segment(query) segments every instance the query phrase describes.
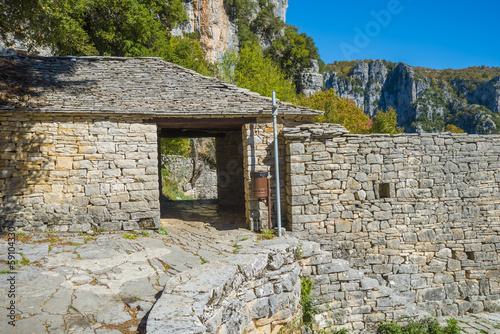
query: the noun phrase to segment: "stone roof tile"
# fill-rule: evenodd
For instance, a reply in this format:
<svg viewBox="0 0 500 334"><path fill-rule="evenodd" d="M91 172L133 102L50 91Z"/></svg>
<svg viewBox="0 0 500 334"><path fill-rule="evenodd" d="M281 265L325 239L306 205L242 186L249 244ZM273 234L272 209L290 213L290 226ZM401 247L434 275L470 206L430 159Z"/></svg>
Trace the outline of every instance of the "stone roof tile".
<svg viewBox="0 0 500 334"><path fill-rule="evenodd" d="M271 114L271 99L213 78L201 75L193 71L165 61L160 58L90 57L41 57L24 56L20 57L0 57L0 110L13 110L38 112L91 113L135 113L165 116L237 115L239 117ZM279 114L316 116L322 112L278 101Z"/></svg>

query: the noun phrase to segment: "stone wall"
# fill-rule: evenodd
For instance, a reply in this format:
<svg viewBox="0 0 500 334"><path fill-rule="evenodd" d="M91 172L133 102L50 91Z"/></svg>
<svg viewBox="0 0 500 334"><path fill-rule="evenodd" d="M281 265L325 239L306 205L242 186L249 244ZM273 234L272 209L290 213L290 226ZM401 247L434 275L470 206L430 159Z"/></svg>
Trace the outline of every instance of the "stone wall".
<svg viewBox="0 0 500 334"><path fill-rule="evenodd" d="M24 230L88 231L93 227L103 227L111 229L155 228L159 223L158 161L156 124L144 124L141 116L90 116L45 114L1 113L0 118L0 220L2 226L11 225Z"/></svg>
<svg viewBox="0 0 500 334"><path fill-rule="evenodd" d="M320 249L320 243L301 240L291 237L286 237L256 243L249 241L239 242L240 254L230 255L222 261L215 261L181 273L172 278L168 281L162 294L150 312L146 330L148 334L169 332L180 334L205 333L278 333L283 325L297 330L300 326L302 311L300 306L301 282L303 278L311 278L314 288L311 297L320 311L315 317L314 329L335 329L346 328L358 333L374 333L379 321L394 319L404 315L415 316L426 314L421 309L408 302L408 297L393 288L381 285L376 279L365 276L364 271L352 269L347 260L333 258L331 253Z"/></svg>
<svg viewBox="0 0 500 334"><path fill-rule="evenodd" d="M404 298L395 302L427 310L436 315L457 315L462 313L500 310L500 136L483 136L447 133L414 135L352 135L338 125L308 125L284 130L287 153L287 212L289 227L297 237L318 241L334 258L347 260L351 268L362 271L365 277L372 279L382 286L392 289ZM335 291L361 293L358 285L342 288L342 283L324 279L321 295L333 288L333 300L338 301ZM388 317L395 310L393 302L381 299L362 312L379 313Z"/></svg>
<svg viewBox="0 0 500 334"><path fill-rule="evenodd" d="M245 198L247 221L249 227L254 231L259 231L264 228L268 228L268 207L264 201L260 201L252 195L252 172L268 172L271 179L272 209L272 216L273 226L276 227L276 192L274 146L274 141L273 124L268 121L266 122L245 125L243 131L243 140L245 168L244 174L245 180ZM285 147L284 142L279 139L279 146L280 182L282 222L286 218L284 205L286 204L285 197ZM283 124L278 124L278 133L283 128Z"/></svg>
<svg viewBox="0 0 500 334"><path fill-rule="evenodd" d="M300 263L302 270L302 277L311 278L313 284L312 299L319 312L314 315L313 329L347 329L355 333L376 333L379 323L385 321L397 320L404 316L415 317L430 315L425 310L417 306L405 292L400 291L398 286L388 286L361 270L352 268L348 260L334 258L331 252L321 250L319 243L305 241L301 240L299 244Z"/></svg>
<svg viewBox="0 0 500 334"><path fill-rule="evenodd" d="M146 332L150 334L157 333L259 333L277 333L283 325L291 322L297 310L300 297L301 282L300 277L301 268L295 257L298 245L297 239L292 238L287 240L282 239L265 241L261 241L256 244L250 241L239 242L240 254L231 254L224 260L211 262L181 273L170 279L165 287L163 293L150 312L147 322Z"/></svg>

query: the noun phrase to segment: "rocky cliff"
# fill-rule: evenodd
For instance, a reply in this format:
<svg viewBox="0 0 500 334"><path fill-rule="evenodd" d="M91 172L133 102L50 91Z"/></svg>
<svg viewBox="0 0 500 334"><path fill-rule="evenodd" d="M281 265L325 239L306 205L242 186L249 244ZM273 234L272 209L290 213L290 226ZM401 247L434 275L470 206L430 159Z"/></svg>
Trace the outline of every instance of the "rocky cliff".
<svg viewBox="0 0 500 334"><path fill-rule="evenodd" d="M191 33L195 32L199 34L202 43L206 52L206 56L209 61L214 62L221 58L227 49L238 49L238 23L230 19L226 10L224 0L183 0L183 2L189 18L184 24L173 31L173 35L181 35L184 33ZM284 22L286 18L286 11L288 7L288 0L268 0L273 6L273 11L275 16L280 18ZM256 3L255 8L257 8L251 17L255 18L258 13L258 0L250 0ZM263 41L264 45L268 41Z"/></svg>
<svg viewBox="0 0 500 334"><path fill-rule="evenodd" d="M422 68L412 67L404 63L395 64L382 60L369 60L352 62L338 62L329 66L332 71L324 72L324 84L326 89L332 88L340 97L350 99L367 114L372 116L379 110L386 110L391 106L397 111L399 124L404 127L405 132L433 132L442 131L447 124L453 124L470 133L487 134L500 132L500 68L475 67L470 69L456 70L434 70Z"/></svg>

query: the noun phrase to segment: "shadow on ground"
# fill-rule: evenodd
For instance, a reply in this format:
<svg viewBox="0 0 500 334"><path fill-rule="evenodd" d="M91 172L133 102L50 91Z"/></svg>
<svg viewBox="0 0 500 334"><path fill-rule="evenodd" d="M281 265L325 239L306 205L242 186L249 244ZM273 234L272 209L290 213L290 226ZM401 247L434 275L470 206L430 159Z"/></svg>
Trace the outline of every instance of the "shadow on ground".
<svg viewBox="0 0 500 334"><path fill-rule="evenodd" d="M178 220L188 222L203 222L218 230L231 230L241 228L246 228L246 223L244 211L239 208L235 208L230 206L225 206L219 205L218 200L195 200L169 201L162 197L161 204L161 216L162 220Z"/></svg>

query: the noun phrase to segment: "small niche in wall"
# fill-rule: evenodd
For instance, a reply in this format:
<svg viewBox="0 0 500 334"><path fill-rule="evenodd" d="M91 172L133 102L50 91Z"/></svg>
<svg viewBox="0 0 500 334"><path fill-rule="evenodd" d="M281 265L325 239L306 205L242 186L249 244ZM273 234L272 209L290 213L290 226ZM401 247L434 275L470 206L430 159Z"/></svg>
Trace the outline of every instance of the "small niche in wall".
<svg viewBox="0 0 500 334"><path fill-rule="evenodd" d="M380 183L379 186L379 197L382 198L390 198L390 183Z"/></svg>

